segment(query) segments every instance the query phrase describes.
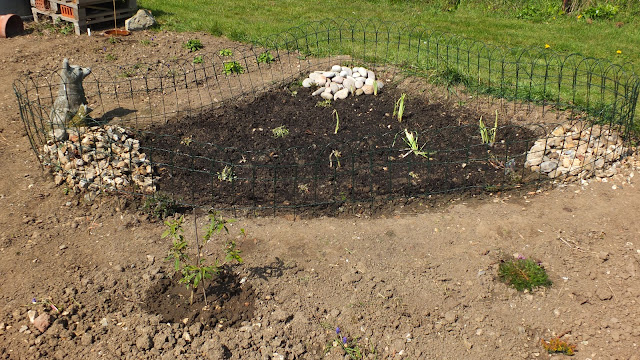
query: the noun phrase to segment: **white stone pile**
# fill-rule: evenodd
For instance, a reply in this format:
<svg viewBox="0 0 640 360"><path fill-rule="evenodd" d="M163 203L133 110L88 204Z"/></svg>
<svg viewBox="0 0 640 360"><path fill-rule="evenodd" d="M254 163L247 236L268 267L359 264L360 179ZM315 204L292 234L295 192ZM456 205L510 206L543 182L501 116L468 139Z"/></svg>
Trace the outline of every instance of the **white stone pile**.
<svg viewBox="0 0 640 360"><path fill-rule="evenodd" d="M591 125L581 121L572 121L558 126L545 138L538 139L527 154L525 165L533 171L544 174L551 178L555 178L564 175L570 180L574 177L578 179L584 179L594 176L601 178L610 177L616 174L620 159L628 153L628 149L624 147L624 143L616 131L607 126Z"/></svg>
<svg viewBox="0 0 640 360"><path fill-rule="evenodd" d="M145 153L139 151L140 145L139 140L133 138L131 131L119 126L106 126L102 127L93 127L70 131L68 140L62 141L49 141L43 147L44 152L40 159L53 170L56 185L66 184L75 193L87 192L99 193L104 190L108 191L132 189L148 194L155 193L155 186L150 162Z"/></svg>
<svg viewBox="0 0 640 360"><path fill-rule="evenodd" d="M315 71L309 74L309 76L302 81L302 87L309 88L316 85L319 88L312 93L313 97L319 95L324 99L331 100L345 99L350 95L367 95L374 94L375 84L378 91L385 85L382 81L376 80L376 76L374 72L363 67L355 67L351 68L338 65L333 65L330 71Z"/></svg>

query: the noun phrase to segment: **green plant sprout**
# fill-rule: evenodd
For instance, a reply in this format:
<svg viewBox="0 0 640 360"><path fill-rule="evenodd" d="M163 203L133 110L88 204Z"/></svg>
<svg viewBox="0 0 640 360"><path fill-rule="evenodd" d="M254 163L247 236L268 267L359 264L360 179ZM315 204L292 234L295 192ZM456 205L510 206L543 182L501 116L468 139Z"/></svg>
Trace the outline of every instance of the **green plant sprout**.
<svg viewBox="0 0 640 360"><path fill-rule="evenodd" d="M146 46L147 46L151 45L151 41L148 39L141 39L140 42L141 45Z"/></svg>
<svg viewBox="0 0 640 360"><path fill-rule="evenodd" d="M479 124L479 129L481 136L483 144L487 144L492 145L495 141L496 136L497 132L498 120L498 112L496 109L496 114L494 126L493 128L487 128L485 124L484 124L482 120L482 116L480 117Z"/></svg>
<svg viewBox="0 0 640 360"><path fill-rule="evenodd" d="M269 64L270 63L275 61L275 59L272 54L268 51L265 51L258 56L257 61L259 63Z"/></svg>
<svg viewBox="0 0 640 360"><path fill-rule="evenodd" d="M183 235L183 227L184 218L183 216L178 219L164 222L168 229L162 234L162 238L171 237L174 241L165 260L173 263L174 272L181 275L179 282L191 290L190 303L193 304L194 300L194 296L201 283L202 287L205 306L207 306L206 285L206 280L210 280L221 272L222 264L216 259L212 265L206 265L206 259L201 258L203 244L198 241L196 228L196 259L195 264L187 264L190 258L187 253L188 249L188 245ZM220 233L223 229L228 235L228 229L225 225L231 222L215 213L209 214L210 223L205 229L204 243L207 243L215 233ZM225 262L237 261L238 263L242 263L241 252L237 247L234 241L225 244ZM244 234L244 229L241 229L241 233Z"/></svg>
<svg viewBox="0 0 640 360"><path fill-rule="evenodd" d="M394 117L398 116L397 117L398 121L401 122L404 113L405 105L405 100L406 94L402 93L400 97L396 102L394 107L393 116Z"/></svg>
<svg viewBox="0 0 640 360"><path fill-rule="evenodd" d="M185 44L184 42L183 47L187 49L191 52L194 52L200 50L204 47L200 40L198 39L189 39Z"/></svg>
<svg viewBox="0 0 640 360"><path fill-rule="evenodd" d="M378 83L379 82L375 81L373 83L373 92L374 96L377 96L378 92Z"/></svg>
<svg viewBox="0 0 640 360"><path fill-rule="evenodd" d="M142 207L142 211L158 219L163 219L174 215L180 210L180 206L177 201L168 195L161 193L156 193L151 196L147 197L144 202Z"/></svg>
<svg viewBox="0 0 640 360"><path fill-rule="evenodd" d="M336 122L335 131L334 129L334 134L337 134L339 129L339 115L336 109L334 109L332 113L334 118L335 118Z"/></svg>
<svg viewBox="0 0 640 360"><path fill-rule="evenodd" d="M223 49L219 51L219 55L222 56L231 56L233 55L233 51L229 49Z"/></svg>
<svg viewBox="0 0 640 360"><path fill-rule="evenodd" d="M231 182L237 178L233 172L233 170L230 166L226 165L223 169L222 171L217 173L217 176L220 181L224 181Z"/></svg>
<svg viewBox="0 0 640 360"><path fill-rule="evenodd" d="M232 61L230 62L225 62L224 64L223 73L226 75L236 74L240 74L244 73L244 67L239 63L236 61Z"/></svg>
<svg viewBox="0 0 640 360"><path fill-rule="evenodd" d="M331 101L330 99L326 99L324 100L318 101L315 106L316 107L321 107L325 108L327 107L331 107Z"/></svg>
<svg viewBox="0 0 640 360"><path fill-rule="evenodd" d="M512 286L518 291L522 291L526 289L530 291L535 287L543 286L547 287L552 285L544 268L530 259L519 258L517 259L503 262L499 265L498 274L500 280L505 283Z"/></svg>
<svg viewBox="0 0 640 360"><path fill-rule="evenodd" d="M193 64L201 64L205 61L204 60L203 56L199 55L199 56L194 57L193 62Z"/></svg>
<svg viewBox="0 0 640 360"><path fill-rule="evenodd" d="M289 134L289 130L283 125L272 129L272 133L274 138L282 138L288 135Z"/></svg>
<svg viewBox="0 0 640 360"><path fill-rule="evenodd" d="M340 160L341 156L341 152L337 150L333 150L330 154L329 158L330 162L330 167L333 167L333 158L335 158L337 163L337 168L339 168L341 167Z"/></svg>
<svg viewBox="0 0 640 360"><path fill-rule="evenodd" d="M403 140L408 147L400 151L409 151L401 155L401 158L404 158L410 154L413 153L418 156L426 158L430 160L430 156L434 155L436 153L433 151L426 151L422 149L426 146L426 142L421 148L418 144L417 135L405 129L404 131L405 135ZM395 145L395 139L394 142Z"/></svg>

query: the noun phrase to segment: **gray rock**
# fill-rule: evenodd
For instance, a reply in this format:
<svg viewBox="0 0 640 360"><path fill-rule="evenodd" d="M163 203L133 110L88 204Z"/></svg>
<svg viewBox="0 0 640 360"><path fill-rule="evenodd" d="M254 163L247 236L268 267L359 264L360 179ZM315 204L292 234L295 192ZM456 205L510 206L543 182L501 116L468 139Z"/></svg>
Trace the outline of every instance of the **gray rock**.
<svg viewBox="0 0 640 360"><path fill-rule="evenodd" d="M325 88L320 88L316 90L312 93L312 96L316 96L321 94L321 93L325 91Z"/></svg>
<svg viewBox="0 0 640 360"><path fill-rule="evenodd" d="M143 30L149 28L157 23L150 10L140 9L134 16L130 18L125 21L125 26L126 30L130 31L134 31Z"/></svg>
<svg viewBox="0 0 640 360"><path fill-rule="evenodd" d="M344 79L342 85L351 92L353 93L355 90L355 81L352 77L348 77Z"/></svg>
<svg viewBox="0 0 640 360"><path fill-rule="evenodd" d="M371 79L374 80L376 79L375 73L372 71L367 71L367 79Z"/></svg>
<svg viewBox="0 0 640 360"><path fill-rule="evenodd" d="M363 68L359 68L358 71L359 74L363 77L367 77L368 72L367 69Z"/></svg>
<svg viewBox="0 0 640 360"><path fill-rule="evenodd" d="M365 81L365 85L368 85L373 86L373 85L375 81L375 80L371 78L367 78Z"/></svg>
<svg viewBox="0 0 640 360"><path fill-rule="evenodd" d="M332 72L338 72L342 71L342 67L339 65L333 65L331 69Z"/></svg>
<svg viewBox="0 0 640 360"><path fill-rule="evenodd" d="M325 78L330 79L336 76L337 75L333 72L323 72L322 74Z"/></svg>
<svg viewBox="0 0 640 360"><path fill-rule="evenodd" d="M545 161L540 164L540 168L541 172L546 173L548 173L554 170L558 167L558 163L555 161Z"/></svg>
<svg viewBox="0 0 640 360"><path fill-rule="evenodd" d="M342 84L344 80L344 77L340 76L337 76L332 79L333 82L338 84Z"/></svg>
<svg viewBox="0 0 640 360"><path fill-rule="evenodd" d="M333 83L331 83L329 87L331 89L331 93L333 94L337 93L340 89L338 85L339 84Z"/></svg>
<svg viewBox="0 0 640 360"><path fill-rule="evenodd" d="M357 89L361 89L364 85L364 81L360 78L356 78L355 83L356 90Z"/></svg>

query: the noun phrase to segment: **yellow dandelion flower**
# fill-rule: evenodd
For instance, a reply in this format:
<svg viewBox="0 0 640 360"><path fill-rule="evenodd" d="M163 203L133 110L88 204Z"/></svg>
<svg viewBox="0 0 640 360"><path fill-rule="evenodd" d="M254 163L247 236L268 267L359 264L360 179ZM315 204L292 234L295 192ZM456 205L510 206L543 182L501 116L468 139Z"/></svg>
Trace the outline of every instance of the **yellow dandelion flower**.
<svg viewBox="0 0 640 360"><path fill-rule="evenodd" d="M577 16L577 19L583 18L582 17L581 13L580 15Z"/></svg>
<svg viewBox="0 0 640 360"><path fill-rule="evenodd" d="M549 44L545 44L545 49L547 49L551 47Z"/></svg>
<svg viewBox="0 0 640 360"><path fill-rule="evenodd" d="M617 50L616 53L618 54L622 54L622 51L621 50Z"/></svg>

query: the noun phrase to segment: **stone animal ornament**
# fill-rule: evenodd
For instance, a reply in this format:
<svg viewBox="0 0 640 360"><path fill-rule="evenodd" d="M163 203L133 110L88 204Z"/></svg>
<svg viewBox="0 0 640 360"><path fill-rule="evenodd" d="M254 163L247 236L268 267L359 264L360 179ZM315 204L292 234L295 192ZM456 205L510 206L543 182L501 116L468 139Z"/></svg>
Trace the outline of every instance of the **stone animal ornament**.
<svg viewBox="0 0 640 360"><path fill-rule="evenodd" d="M86 103L87 102L83 85L83 81L91 72L92 69L74 65L69 65L69 60L65 58L62 64L62 68L60 73L61 81L57 97L54 102L50 115L50 121L55 133L56 128L64 130L57 132L66 134L65 129L69 126L71 121L80 111L86 114L89 112Z"/></svg>

